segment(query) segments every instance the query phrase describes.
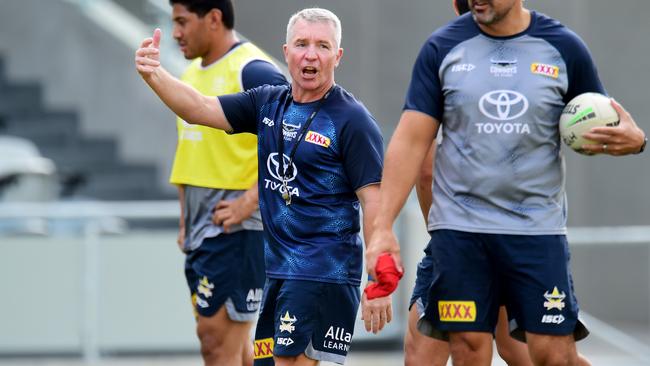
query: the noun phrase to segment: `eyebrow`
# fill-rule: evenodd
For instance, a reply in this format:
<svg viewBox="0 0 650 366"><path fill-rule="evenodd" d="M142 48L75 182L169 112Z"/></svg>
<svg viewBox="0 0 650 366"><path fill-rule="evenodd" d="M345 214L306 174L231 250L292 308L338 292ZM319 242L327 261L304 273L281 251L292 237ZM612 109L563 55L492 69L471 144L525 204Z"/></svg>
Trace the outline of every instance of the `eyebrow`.
<svg viewBox="0 0 650 366"><path fill-rule="evenodd" d="M329 40L324 39L326 40L317 40L316 43L321 44L325 44L332 45L332 42ZM301 38L296 38L293 42L293 43L300 42L307 42L309 38L305 37Z"/></svg>

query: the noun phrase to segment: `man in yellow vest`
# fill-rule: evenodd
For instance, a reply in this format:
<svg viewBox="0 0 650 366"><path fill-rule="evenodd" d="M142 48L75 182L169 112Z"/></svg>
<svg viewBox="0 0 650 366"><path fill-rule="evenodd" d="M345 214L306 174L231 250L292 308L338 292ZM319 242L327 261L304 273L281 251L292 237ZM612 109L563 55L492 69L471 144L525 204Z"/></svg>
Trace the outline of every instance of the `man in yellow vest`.
<svg viewBox="0 0 650 366"><path fill-rule="evenodd" d="M170 182L178 186L181 211L178 245L186 254L185 272L197 320L197 332L201 345L201 352L205 365L252 365L253 352L250 331L260 305L265 278L263 229L258 204L257 175L257 140L254 134L229 135L222 131L202 126L188 124L179 118L177 122L178 130L178 144L171 175ZM234 12L231 0L170 0L174 25L173 35L185 57L194 60L181 77L205 95L216 96L238 92L266 84L287 84L286 79L266 54L249 42L241 42L234 31Z"/></svg>

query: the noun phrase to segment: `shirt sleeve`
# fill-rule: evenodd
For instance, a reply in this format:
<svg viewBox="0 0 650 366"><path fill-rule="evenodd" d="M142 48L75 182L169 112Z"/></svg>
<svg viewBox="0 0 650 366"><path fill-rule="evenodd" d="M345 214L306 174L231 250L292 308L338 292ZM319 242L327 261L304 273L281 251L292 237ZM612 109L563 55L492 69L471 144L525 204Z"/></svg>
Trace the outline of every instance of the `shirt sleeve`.
<svg viewBox="0 0 650 366"><path fill-rule="evenodd" d="M582 39L574 33L570 31L571 51L567 58L568 87L567 94L563 100L567 103L576 96L588 92L594 92L604 94L608 94L602 84L598 74L597 69L590 52Z"/></svg>
<svg viewBox="0 0 650 366"><path fill-rule="evenodd" d="M566 94L563 98L563 102L567 103L576 96L588 92L594 92L606 95L606 91L601 82L593 59L587 46L581 38L576 33L565 27L556 26L551 28L544 36L559 52L567 67L568 85Z"/></svg>
<svg viewBox="0 0 650 366"><path fill-rule="evenodd" d="M411 80L407 92L404 110L415 110L426 114L441 122L444 108L444 103L438 69L440 62L437 48L433 42L429 39L424 45L420 51L413 68Z"/></svg>
<svg viewBox="0 0 650 366"><path fill-rule="evenodd" d="M344 169L351 185L354 191L370 184L377 183L381 181L383 162L383 139L379 128L375 120L369 114L365 113L355 118L350 120L341 132L342 152Z"/></svg>
<svg viewBox="0 0 650 366"><path fill-rule="evenodd" d="M255 88L239 93L225 95L217 97L221 105L227 120L233 129L233 133L238 133L249 132L257 135L257 106L256 99L260 88Z"/></svg>
<svg viewBox="0 0 650 366"><path fill-rule="evenodd" d="M287 80L277 67L269 62L262 60L253 60L243 68L241 77L244 90L252 89L253 88L264 85L286 85L288 84Z"/></svg>

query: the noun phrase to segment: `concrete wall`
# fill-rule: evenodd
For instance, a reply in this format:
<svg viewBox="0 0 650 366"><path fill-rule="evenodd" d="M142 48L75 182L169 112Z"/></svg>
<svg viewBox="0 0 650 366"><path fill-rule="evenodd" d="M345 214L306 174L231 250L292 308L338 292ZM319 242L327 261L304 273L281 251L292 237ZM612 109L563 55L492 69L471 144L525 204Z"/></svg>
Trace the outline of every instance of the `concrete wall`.
<svg viewBox="0 0 650 366"><path fill-rule="evenodd" d="M0 57L4 56L10 81L28 80L43 83L45 104L54 109L79 110L82 132L89 136L117 137L121 157L126 161L155 164L159 169L161 187L171 191L176 191L166 183L176 143L176 132L173 114L166 109L148 89L135 70L133 60L135 50L139 43L126 47L82 15L77 7L63 1L19 0L3 0L0 4Z"/></svg>

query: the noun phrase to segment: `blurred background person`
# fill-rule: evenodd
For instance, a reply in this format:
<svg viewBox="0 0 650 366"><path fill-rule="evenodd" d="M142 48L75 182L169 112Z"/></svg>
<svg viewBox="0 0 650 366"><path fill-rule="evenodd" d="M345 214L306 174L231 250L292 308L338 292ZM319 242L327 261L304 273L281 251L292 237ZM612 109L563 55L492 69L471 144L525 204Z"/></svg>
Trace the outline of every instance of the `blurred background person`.
<svg viewBox="0 0 650 366"><path fill-rule="evenodd" d="M250 134L229 135L222 131L198 125L190 125L178 117L178 142L170 182L178 186L181 214L179 225L178 245L186 254L185 273L197 319L197 334L200 341L202 357L206 365L252 365L253 351L250 333L259 309L265 277L263 230L258 204L257 175L257 138ZM235 17L232 0L172 0L173 35L186 59L193 60L181 78L205 95L216 96L238 92L266 84L286 84L286 79L267 55L252 43L239 41L234 29Z"/></svg>
<svg viewBox="0 0 650 366"><path fill-rule="evenodd" d="M556 145L560 143L557 121L564 105L576 95L590 91L604 93L589 54L581 40L555 21L524 8L521 1L477 1L469 1L472 16L466 15L433 33L418 56L402 117L388 149L381 191L381 209L369 247L368 265L371 272L379 252L390 252L399 260L399 247L391 230L392 224L412 185L418 169L440 126L444 121L442 164L437 164L433 203L427 224L433 238L427 248L432 282L427 294L429 302L417 325L419 330L440 339L449 340L453 363L472 365L487 364L492 360L491 335L499 315L498 306L504 299L512 316L512 335L528 341L531 358L535 364L555 364L560 360L569 360L570 365L577 362L574 340L584 338L587 333L577 317L578 310L568 263L564 209L565 205L564 190L557 194L556 187L563 182L563 164ZM519 95L522 106L519 114L511 118L511 103L505 111L499 105L497 120L511 120L527 113L538 127L551 115L551 123L544 135L554 137L546 148L551 171L546 176L548 182L545 186L557 203L542 205L541 215L537 197L534 178L525 178L510 190L511 178L502 181L504 169L515 169L515 176L521 179L521 168L532 172L549 167L536 161L522 161L522 152L512 150L517 163L508 164L511 158L495 161L490 157L499 156L503 145L521 146L520 139L531 138L526 123L521 131L484 137L478 124L478 131L464 126L481 120L478 109L488 118L495 115L485 111L484 104L492 101L488 90L482 99L470 83L479 76L492 93ZM518 36L528 35L545 41L553 35L550 54L561 52L566 63L551 67L562 71L568 87L561 91L549 86L558 76L528 80L531 87L509 91L514 85L509 82L529 73L545 75L532 66L518 74L518 64L541 62L523 58L521 49L536 47L517 42ZM643 152L645 136L628 113L612 101L621 119L619 127L594 128L587 136L597 142L589 147L590 151L617 155ZM548 257L534 268L516 261L553 249L557 256ZM557 103L542 104L539 98L534 98L536 108L528 108L528 99L553 89ZM542 315L555 308L553 301L560 302L561 321L548 322ZM521 287L521 277L544 279L546 284L535 282L537 293ZM493 254L497 247L512 253L506 257L514 262L493 260L503 254ZM494 186L487 193L474 184L486 179ZM482 57L462 52L472 43L472 50L483 48ZM537 298L541 293L548 299L543 311ZM531 114L538 107L547 111L543 116ZM545 65L557 65L556 58L541 61ZM451 307L465 309L465 313L449 311ZM480 40L486 37L495 42L484 44ZM531 253L522 252L521 240ZM526 206L516 210L508 207L519 207L525 201ZM511 194L520 191L521 199ZM544 45L536 52L543 55ZM609 143L616 143L613 153Z"/></svg>
<svg viewBox="0 0 650 366"><path fill-rule="evenodd" d="M432 280L433 270L433 261L427 248L423 258L418 265L417 270L416 283L414 287L409 305L408 325L404 339L405 365L410 366L424 365L439 366L446 365L449 357L449 343L424 335L417 330L417 322L424 313L428 296L427 292ZM510 366L523 366L532 365L525 343L517 341L509 335L507 314L504 306L500 306L498 324L495 330L495 340L499 356ZM418 202L426 224L432 201L432 195L431 191L437 142L433 141L423 163L415 186ZM456 15L461 15L470 12L468 0L451 0Z"/></svg>
<svg viewBox="0 0 650 366"><path fill-rule="evenodd" d="M427 301L427 291L432 281L433 269L433 262L429 252L425 250L425 255L418 265L416 281L409 305L408 325L404 339L405 361L406 366L428 365L435 366L446 365L449 357L449 343L421 334L417 329L417 322L424 313ZM508 319L505 306L501 305L499 311L499 316L495 333L496 348L500 357L510 366L525 366L532 365L525 343L516 340L509 335L508 324ZM437 141L433 141L423 162L415 187L419 205L426 224L432 201L432 185ZM456 15L461 15L470 12L469 0L451 0ZM580 365L586 366L590 363L580 354Z"/></svg>

